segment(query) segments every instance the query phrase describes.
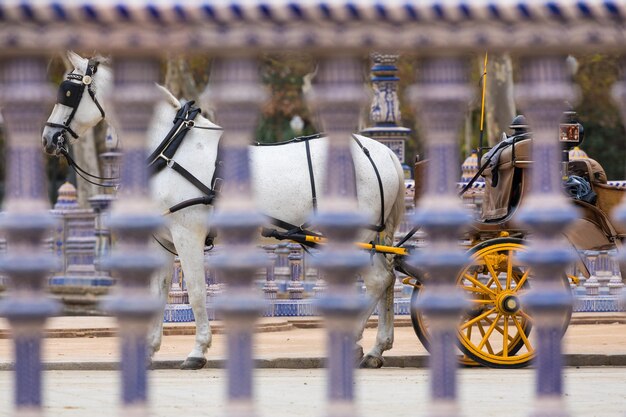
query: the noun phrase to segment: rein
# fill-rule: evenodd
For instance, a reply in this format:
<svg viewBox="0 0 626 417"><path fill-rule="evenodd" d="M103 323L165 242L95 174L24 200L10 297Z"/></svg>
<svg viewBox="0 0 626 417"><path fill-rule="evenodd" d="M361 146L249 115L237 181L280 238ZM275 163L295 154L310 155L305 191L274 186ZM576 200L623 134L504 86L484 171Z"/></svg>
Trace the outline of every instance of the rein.
<svg viewBox="0 0 626 417"><path fill-rule="evenodd" d="M86 177L90 177L98 180L107 181L115 181L119 180L119 177L102 177L94 175L89 173L78 165L70 155L67 149L62 147L59 152L65 157L68 164L75 172L79 176L89 183L98 186L108 188L117 188L117 184L105 184L96 182Z"/></svg>

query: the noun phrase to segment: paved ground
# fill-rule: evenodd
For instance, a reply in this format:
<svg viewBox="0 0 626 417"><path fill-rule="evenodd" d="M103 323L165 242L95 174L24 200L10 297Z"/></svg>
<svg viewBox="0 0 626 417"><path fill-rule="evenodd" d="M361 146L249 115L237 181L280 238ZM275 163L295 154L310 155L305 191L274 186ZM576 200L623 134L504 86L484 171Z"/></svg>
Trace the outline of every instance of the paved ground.
<svg viewBox="0 0 626 417"><path fill-rule="evenodd" d="M48 328L49 338L45 340L44 360L52 370L44 372L45 412L48 417L109 417L118 415L119 373L111 370L116 367L118 340L115 336L99 337L94 335L115 334L115 321L110 318L56 318L50 321ZM427 355L409 326L408 317L398 317L395 346L387 355L387 367L379 370L357 370L355 384L358 413L364 417L394 416L420 417L428 414L428 370L422 367L426 362ZM162 369L149 372L149 387L152 415L156 417L177 415L204 416L225 416L224 375L222 369L208 368L198 371L184 371L174 370L194 343L189 325L168 325L167 333L180 334L165 336L162 350L155 359ZM533 406L534 369L500 370L478 368L460 369L459 396L463 416L498 417L528 417ZM324 414L326 386L325 369L258 369L255 374L255 392L259 416L286 417L319 417ZM319 321L308 319L264 319L259 322L261 331L256 336L256 354L267 367L285 366L297 368L321 366L325 352L325 337ZM626 368L612 367L569 366L565 371L565 406L573 417L622 417L626 406ZM576 315L565 337L565 349L570 362L587 358L586 363L626 364L626 326L623 315L580 315ZM12 372L0 370L0 416L11 415ZM0 368L9 369L12 355L7 323L0 320ZM211 366L219 367L224 356L224 335L216 334L209 354ZM375 329L366 329L364 341L366 348L373 343ZM214 322L214 328L220 333L221 325ZM404 369L391 366L409 366Z"/></svg>
<svg viewBox="0 0 626 417"><path fill-rule="evenodd" d="M63 370L90 369L115 369L118 358L118 337L94 337L99 334L114 334L116 323L114 319L103 317L52 318L48 325L49 333L54 336L45 340L43 357L49 369ZM320 320L304 318L272 318L259 320L259 331L255 338L255 353L263 367L284 368L311 368L323 366L323 358L325 354L325 333ZM576 313L565 336L564 347L569 363L574 366L607 365L626 366L626 321L623 314L584 314ZM386 366L425 367L427 362L427 353L415 335L408 317L400 316L396 318L395 340L393 349L386 353ZM155 366L159 369L175 369L193 347L193 327L188 324L166 325L166 333L173 334L164 337L162 347L155 357ZM214 330L213 345L208 354L208 367L221 367L224 357L224 338L221 322L213 323ZM13 356L7 323L0 319L0 369L8 369ZM367 328L364 334L363 346L366 350L374 344L375 328ZM592 325L576 323L602 323Z"/></svg>
<svg viewBox="0 0 626 417"><path fill-rule="evenodd" d="M533 409L534 373L532 369L513 370L463 369L459 375L459 392L462 417L528 417ZM215 369L205 369L195 372L172 370L151 371L149 375L150 402L153 417L192 416L226 417L223 371ZM355 384L357 409L361 417L426 417L428 409L428 371L424 369L400 368L386 368L378 370L357 370ZM118 417L119 375L112 371L47 371L45 375L45 415L49 417ZM326 377L324 369L295 370L283 369L262 369L255 372L255 389L256 403L259 417L323 417L325 408ZM626 368L567 368L565 375L565 406L573 417L623 417L626 400ZM4 400L0 402L0 416L10 416L11 381L9 372L0 372L0 391Z"/></svg>

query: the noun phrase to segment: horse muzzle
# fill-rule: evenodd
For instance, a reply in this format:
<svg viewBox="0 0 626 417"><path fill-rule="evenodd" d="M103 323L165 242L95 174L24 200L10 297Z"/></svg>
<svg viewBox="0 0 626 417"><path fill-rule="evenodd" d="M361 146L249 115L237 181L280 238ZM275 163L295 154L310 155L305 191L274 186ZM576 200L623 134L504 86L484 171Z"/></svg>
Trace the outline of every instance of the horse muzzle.
<svg viewBox="0 0 626 417"><path fill-rule="evenodd" d="M47 154L52 155L58 156L63 148L66 142L65 132L62 130L55 130L51 129L43 133L42 139L42 143L44 150Z"/></svg>

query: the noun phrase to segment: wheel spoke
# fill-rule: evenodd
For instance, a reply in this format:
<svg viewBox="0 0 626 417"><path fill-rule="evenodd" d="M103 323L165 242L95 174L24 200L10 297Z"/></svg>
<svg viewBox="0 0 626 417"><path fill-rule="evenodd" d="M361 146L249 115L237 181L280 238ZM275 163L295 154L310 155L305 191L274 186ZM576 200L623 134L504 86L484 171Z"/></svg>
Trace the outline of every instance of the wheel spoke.
<svg viewBox="0 0 626 417"><path fill-rule="evenodd" d="M472 303L481 304L493 304L493 300L489 299L490 300L480 299L470 299L471 304Z"/></svg>
<svg viewBox="0 0 626 417"><path fill-rule="evenodd" d="M502 286L500 282L499 283L498 273L493 269L493 265L486 260L488 259L485 259L485 264L493 278L493 280L498 288L499 291L502 291Z"/></svg>
<svg viewBox="0 0 626 417"><path fill-rule="evenodd" d="M513 322L518 330L519 334L527 348L528 352L532 352L533 350L532 346L528 338L527 337L525 332L521 325L517 320L515 316L511 316Z"/></svg>
<svg viewBox="0 0 626 417"><path fill-rule="evenodd" d="M527 268L523 275L518 282L516 288L516 292L520 290L521 289L528 278L530 272L530 268Z"/></svg>
<svg viewBox="0 0 626 417"><path fill-rule="evenodd" d="M482 289L484 291L480 291L482 292L490 295L494 295L495 297L495 293L489 288L483 284L476 278L472 276L465 272L464 277L467 279L471 282L478 288Z"/></svg>
<svg viewBox="0 0 626 417"><path fill-rule="evenodd" d="M487 330L481 342L477 347L480 350L486 344L494 329L497 322L501 316L500 312L499 314L498 312L497 316L490 326Z"/></svg>
<svg viewBox="0 0 626 417"><path fill-rule="evenodd" d="M501 334L504 335L504 331L502 327L501 327L496 324L495 329L496 330ZM484 320L487 321L490 325L493 321L491 319L487 318ZM509 341L514 341L514 340L513 336L508 336Z"/></svg>
<svg viewBox="0 0 626 417"><path fill-rule="evenodd" d="M508 317L504 316L503 337L503 356L508 358Z"/></svg>
<svg viewBox="0 0 626 417"><path fill-rule="evenodd" d="M468 321L461 326L461 329L464 329L470 326L491 314L496 311L495 307L491 309Z"/></svg>
<svg viewBox="0 0 626 417"><path fill-rule="evenodd" d="M522 310L520 310L517 312L527 320L531 322L533 321L532 317L531 317L526 313Z"/></svg>
<svg viewBox="0 0 626 417"><path fill-rule="evenodd" d="M513 252L514 251L510 250L508 252L507 267L506 280L506 284L505 288L510 290L513 271Z"/></svg>
<svg viewBox="0 0 626 417"><path fill-rule="evenodd" d="M482 323L478 323L478 327L480 332L483 337L485 336L485 331L483 327ZM489 354L494 355L494 352L490 344L487 344L486 347Z"/></svg>

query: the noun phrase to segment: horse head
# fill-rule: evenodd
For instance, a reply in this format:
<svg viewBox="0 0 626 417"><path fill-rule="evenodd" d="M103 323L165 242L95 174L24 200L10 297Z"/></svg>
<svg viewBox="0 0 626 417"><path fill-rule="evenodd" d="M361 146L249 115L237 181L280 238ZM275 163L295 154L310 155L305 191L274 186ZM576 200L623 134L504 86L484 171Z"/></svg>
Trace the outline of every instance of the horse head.
<svg viewBox="0 0 626 417"><path fill-rule="evenodd" d="M42 133L42 145L48 154L57 155L63 152L70 140L68 133L72 138L77 139L89 129L105 118L106 112L101 96L111 88L112 74L110 68L103 64L105 60L98 57L89 59L84 58L73 52L69 51L67 56L74 67L73 71L66 75L66 79L60 84L57 96L57 101Z"/></svg>

